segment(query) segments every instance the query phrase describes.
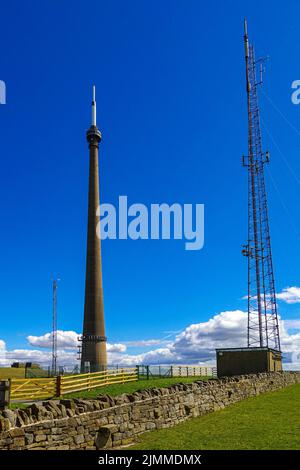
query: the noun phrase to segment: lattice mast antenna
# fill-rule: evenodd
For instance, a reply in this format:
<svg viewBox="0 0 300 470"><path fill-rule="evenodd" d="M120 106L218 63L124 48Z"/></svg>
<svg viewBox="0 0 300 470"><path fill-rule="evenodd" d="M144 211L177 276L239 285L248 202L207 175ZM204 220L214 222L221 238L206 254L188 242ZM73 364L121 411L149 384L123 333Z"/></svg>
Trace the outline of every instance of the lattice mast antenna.
<svg viewBox="0 0 300 470"><path fill-rule="evenodd" d="M51 369L52 375L56 375L57 373L57 287L59 279L52 279L52 364Z"/></svg>
<svg viewBox="0 0 300 470"><path fill-rule="evenodd" d="M244 246L243 253L248 259L248 347L269 347L281 351L280 342L277 307L269 225L267 198L265 183L264 165L269 162L269 152L263 152L262 145L258 96L258 88L262 83L263 59L256 60L253 45L249 44L246 19L244 25L244 36L246 71L246 79L248 122L248 156L243 158L243 164L248 170L248 244ZM258 66L260 70L260 80L257 82L257 70Z"/></svg>

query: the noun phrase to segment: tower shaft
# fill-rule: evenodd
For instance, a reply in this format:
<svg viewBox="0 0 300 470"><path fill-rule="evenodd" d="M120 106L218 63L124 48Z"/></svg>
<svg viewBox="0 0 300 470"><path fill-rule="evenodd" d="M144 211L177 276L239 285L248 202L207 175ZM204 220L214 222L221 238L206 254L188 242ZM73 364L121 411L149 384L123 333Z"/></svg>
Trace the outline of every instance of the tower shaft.
<svg viewBox="0 0 300 470"><path fill-rule="evenodd" d="M89 145L89 184L88 207L87 245L86 268L85 293L84 317L82 341L81 370L83 373L88 367L91 372L106 370L107 366L106 339L105 334L102 272L100 232L97 235L97 227L100 220L98 213L99 201L99 177L98 156L99 144L101 140L101 134L96 125L95 106L95 101L93 96L92 108L93 106L93 116L92 125L87 132L87 138Z"/></svg>
<svg viewBox="0 0 300 470"><path fill-rule="evenodd" d="M259 108L257 88L259 84L256 77L257 63L253 46L249 45L246 21L244 37L246 68L248 127L248 157L243 159L244 166L248 167L248 244L243 252L248 258L248 347L269 347L280 351L280 343L276 297L269 224L267 197L265 184L264 165L269 162L269 153L262 150L262 144Z"/></svg>

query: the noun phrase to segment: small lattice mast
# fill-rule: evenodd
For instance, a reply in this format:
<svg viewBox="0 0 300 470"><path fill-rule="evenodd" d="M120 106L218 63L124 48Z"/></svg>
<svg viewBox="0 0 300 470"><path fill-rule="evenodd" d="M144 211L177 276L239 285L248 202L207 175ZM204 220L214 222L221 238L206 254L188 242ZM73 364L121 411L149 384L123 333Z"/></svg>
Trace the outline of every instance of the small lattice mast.
<svg viewBox="0 0 300 470"><path fill-rule="evenodd" d="M51 372L54 377L57 373L57 286L59 279L52 279L52 359Z"/></svg>
<svg viewBox="0 0 300 470"><path fill-rule="evenodd" d="M280 341L272 255L267 200L264 171L264 165L269 163L269 152L263 152L262 143L258 97L258 86L262 84L262 80L257 81L257 69L259 65L262 71L262 60L256 60L253 45L249 44L246 19L244 25L244 36L246 71L246 79L248 122L248 156L243 158L243 164L248 170L248 244L244 246L243 253L248 259L248 347L267 347L281 351Z"/></svg>

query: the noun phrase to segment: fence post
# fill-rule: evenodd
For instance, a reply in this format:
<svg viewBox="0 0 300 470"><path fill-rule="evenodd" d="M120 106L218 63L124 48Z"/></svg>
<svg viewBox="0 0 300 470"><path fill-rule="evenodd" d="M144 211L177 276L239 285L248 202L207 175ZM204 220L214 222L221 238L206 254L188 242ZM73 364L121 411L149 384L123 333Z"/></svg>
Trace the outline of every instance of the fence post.
<svg viewBox="0 0 300 470"><path fill-rule="evenodd" d="M146 368L146 375L148 381L149 379L149 365L147 365Z"/></svg>
<svg viewBox="0 0 300 470"><path fill-rule="evenodd" d="M10 400L11 381L9 380L2 380L4 381L0 381L0 410L3 410L9 406Z"/></svg>
<svg viewBox="0 0 300 470"><path fill-rule="evenodd" d="M61 396L62 388L62 376L59 375L55 377L56 385L56 397L60 397Z"/></svg>
<svg viewBox="0 0 300 470"><path fill-rule="evenodd" d="M137 380L139 380L139 365L136 365L136 368Z"/></svg>
<svg viewBox="0 0 300 470"><path fill-rule="evenodd" d="M171 364L170 373L171 378L173 378L173 367Z"/></svg>

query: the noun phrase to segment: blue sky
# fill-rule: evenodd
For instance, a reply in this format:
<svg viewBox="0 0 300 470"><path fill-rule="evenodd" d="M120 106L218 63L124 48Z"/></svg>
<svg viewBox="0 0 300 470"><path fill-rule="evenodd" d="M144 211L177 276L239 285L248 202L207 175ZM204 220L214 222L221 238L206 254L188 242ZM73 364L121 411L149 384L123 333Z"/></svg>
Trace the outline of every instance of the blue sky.
<svg viewBox="0 0 300 470"><path fill-rule="evenodd" d="M265 77L264 91L270 99L261 94L262 116L268 131L263 129L264 147L271 152L270 172L277 186L275 190L267 173L273 251L277 291L300 284L299 268L300 208L298 204L300 171L300 107L291 103L291 82L300 78L299 1L289 3L262 1L132 1L28 1L24 3L14 0L1 3L1 58L0 77L7 85L7 105L0 105L0 137L1 169L0 200L1 222L0 242L1 324L0 338L11 348L25 348L28 335L43 335L51 329L51 273L59 274L59 329L81 332L83 310L87 204L88 156L85 132L90 123L91 84L97 85L98 123L103 135L100 151L101 202L117 203L118 195L127 195L130 203L205 203L205 247L200 251L186 251L182 241L104 241L102 247L106 324L110 343L165 337L171 331L179 331L194 323L205 322L220 312L245 308L247 265L240 252L247 235L247 177L240 158L247 151L247 127L243 38L243 17L248 17L250 39L254 42L258 56L270 56ZM280 302L280 315L290 320L300 318L299 305Z"/></svg>

